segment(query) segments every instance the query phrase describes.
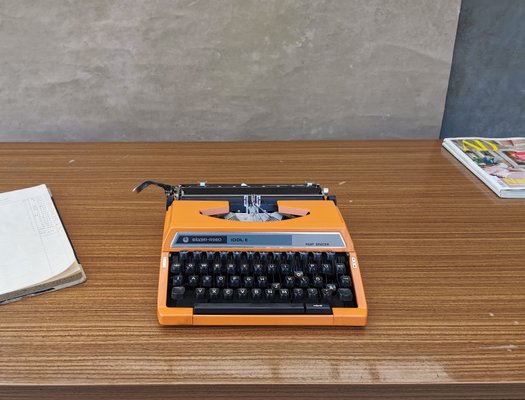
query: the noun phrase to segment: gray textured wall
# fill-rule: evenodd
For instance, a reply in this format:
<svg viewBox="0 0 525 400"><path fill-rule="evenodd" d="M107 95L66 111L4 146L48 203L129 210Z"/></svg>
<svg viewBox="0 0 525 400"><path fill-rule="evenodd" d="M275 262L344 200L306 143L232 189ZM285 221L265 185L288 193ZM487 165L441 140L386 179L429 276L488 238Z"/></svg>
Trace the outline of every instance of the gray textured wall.
<svg viewBox="0 0 525 400"><path fill-rule="evenodd" d="M198 140L296 138L361 138L438 137L448 81L460 0L356 0L324 1L188 0L128 1L106 0L0 0L0 140Z"/></svg>
<svg viewBox="0 0 525 400"><path fill-rule="evenodd" d="M502 137L507 136L525 136L525 0L463 0L460 17L456 44L443 124L441 133L442 137L469 136Z"/></svg>

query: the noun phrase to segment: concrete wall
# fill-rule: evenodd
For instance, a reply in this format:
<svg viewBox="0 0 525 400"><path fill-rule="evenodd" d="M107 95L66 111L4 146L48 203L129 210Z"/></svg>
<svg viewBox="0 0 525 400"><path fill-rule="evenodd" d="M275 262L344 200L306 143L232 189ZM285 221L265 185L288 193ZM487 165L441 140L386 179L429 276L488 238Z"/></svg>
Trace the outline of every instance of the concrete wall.
<svg viewBox="0 0 525 400"><path fill-rule="evenodd" d="M507 136L525 136L525 0L463 0L460 17L457 38L442 130L442 137L469 136L502 137Z"/></svg>
<svg viewBox="0 0 525 400"><path fill-rule="evenodd" d="M460 4L460 0L267 0L160 0L154 1L132 0L0 0L0 140L176 140L364 138L437 138L439 134Z"/></svg>

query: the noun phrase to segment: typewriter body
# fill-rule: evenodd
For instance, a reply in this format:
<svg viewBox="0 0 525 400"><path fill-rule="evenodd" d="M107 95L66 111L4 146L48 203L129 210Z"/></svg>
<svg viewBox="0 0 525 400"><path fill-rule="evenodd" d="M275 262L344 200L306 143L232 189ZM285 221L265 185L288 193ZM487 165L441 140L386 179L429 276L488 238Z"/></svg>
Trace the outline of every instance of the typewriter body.
<svg viewBox="0 0 525 400"><path fill-rule="evenodd" d="M367 320L367 308L358 261L350 235L333 197L327 196L327 190L313 183L297 185L211 185L205 183L173 186L147 180L134 190L139 192L151 184L161 186L165 191L167 198L160 266L157 307L158 319L161 325L315 325L364 326Z"/></svg>

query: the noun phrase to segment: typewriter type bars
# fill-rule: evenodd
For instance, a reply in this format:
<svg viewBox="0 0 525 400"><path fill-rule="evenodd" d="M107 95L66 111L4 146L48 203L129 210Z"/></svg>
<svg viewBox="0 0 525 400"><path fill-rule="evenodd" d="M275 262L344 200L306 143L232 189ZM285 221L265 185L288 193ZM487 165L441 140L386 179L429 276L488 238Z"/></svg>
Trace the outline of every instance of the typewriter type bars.
<svg viewBox="0 0 525 400"><path fill-rule="evenodd" d="M172 186L149 181L137 186L138 192L150 184L157 184L165 190L167 198L158 292L158 317L161 324L170 325L366 325L367 307L357 257L348 231L333 197L317 184L281 185L213 185L205 184Z"/></svg>

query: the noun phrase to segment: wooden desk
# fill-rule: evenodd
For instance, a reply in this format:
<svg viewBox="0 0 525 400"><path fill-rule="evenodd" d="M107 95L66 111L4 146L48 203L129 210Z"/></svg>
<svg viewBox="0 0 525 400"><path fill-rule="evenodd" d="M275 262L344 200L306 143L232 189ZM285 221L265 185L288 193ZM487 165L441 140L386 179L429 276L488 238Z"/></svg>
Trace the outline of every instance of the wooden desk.
<svg viewBox="0 0 525 400"><path fill-rule="evenodd" d="M89 280L86 284L0 307L0 398L94 398L198 398L205 396L220 398L295 398L396 397L402 393L414 397L472 396L478 398L525 398L525 200L501 200L442 149L438 141L368 142L195 143L0 144L0 192L45 183L50 186ZM359 255L370 312L367 328L259 327L165 328L156 323L157 274L164 212L164 197L160 190L150 189L139 195L130 192L137 183L148 178L172 183L207 182L293 182L314 181L331 188L347 221Z"/></svg>

